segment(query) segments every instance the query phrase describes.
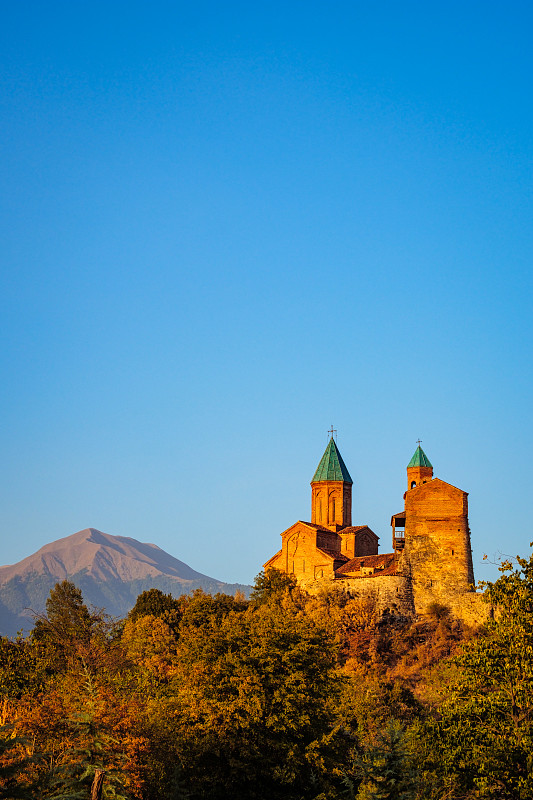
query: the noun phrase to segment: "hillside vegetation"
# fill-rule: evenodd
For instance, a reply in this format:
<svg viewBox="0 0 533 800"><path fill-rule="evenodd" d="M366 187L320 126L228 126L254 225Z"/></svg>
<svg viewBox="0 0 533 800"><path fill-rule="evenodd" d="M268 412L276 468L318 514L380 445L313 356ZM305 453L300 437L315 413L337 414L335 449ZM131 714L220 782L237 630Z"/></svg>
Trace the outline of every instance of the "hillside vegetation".
<svg viewBox="0 0 533 800"><path fill-rule="evenodd" d="M340 591L311 596L302 593L289 577L274 570L259 575L251 598L199 592L176 599L157 590L143 592L125 621L117 622L84 604L80 590L66 580L51 591L46 610L28 639L0 639L0 798L88 798L95 769L105 769L103 797L130 800L227 800L325 800L509 798L533 798L533 558L502 566L502 578L486 587L486 598L498 611L482 630L467 629L438 604L427 617L411 622L388 615L378 620L370 604Z"/></svg>

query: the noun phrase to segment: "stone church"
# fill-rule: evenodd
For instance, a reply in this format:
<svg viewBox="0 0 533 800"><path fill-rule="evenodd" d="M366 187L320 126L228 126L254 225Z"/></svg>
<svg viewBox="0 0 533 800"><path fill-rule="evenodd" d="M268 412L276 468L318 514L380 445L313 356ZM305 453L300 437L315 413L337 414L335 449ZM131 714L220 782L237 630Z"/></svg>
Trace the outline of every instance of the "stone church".
<svg viewBox="0 0 533 800"><path fill-rule="evenodd" d="M365 524L352 525L352 480L332 435L311 482L311 522L298 521L281 534L282 548L264 565L264 569L275 568L295 576L300 586L311 592L329 584L343 587L353 595L371 598L379 609L410 616L425 613L432 602L445 605L457 616L472 622L484 616L475 592L468 515L468 493L433 475L433 466L419 444L407 467L407 489L403 496L405 509L392 515L392 552L378 553L378 536Z"/></svg>

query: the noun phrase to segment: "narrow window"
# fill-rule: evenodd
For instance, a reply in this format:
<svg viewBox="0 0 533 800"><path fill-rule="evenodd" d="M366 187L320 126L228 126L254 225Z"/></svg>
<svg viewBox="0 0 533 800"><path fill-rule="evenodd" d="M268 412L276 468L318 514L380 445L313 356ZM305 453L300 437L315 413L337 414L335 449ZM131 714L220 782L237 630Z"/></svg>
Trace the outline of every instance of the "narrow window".
<svg viewBox="0 0 533 800"><path fill-rule="evenodd" d="M305 558L302 562L302 571L305 572Z"/></svg>
<svg viewBox="0 0 533 800"><path fill-rule="evenodd" d="M416 487L416 481L412 481L411 484L411 489Z"/></svg>

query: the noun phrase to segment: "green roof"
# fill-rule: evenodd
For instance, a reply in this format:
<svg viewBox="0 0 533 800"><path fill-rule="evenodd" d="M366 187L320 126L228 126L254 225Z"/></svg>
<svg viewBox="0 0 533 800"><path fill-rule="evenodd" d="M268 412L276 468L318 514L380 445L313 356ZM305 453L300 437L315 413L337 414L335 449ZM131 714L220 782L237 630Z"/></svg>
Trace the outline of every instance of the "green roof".
<svg viewBox="0 0 533 800"><path fill-rule="evenodd" d="M353 482L333 438L331 438L322 457L311 482L328 481L343 481L352 485Z"/></svg>
<svg viewBox="0 0 533 800"><path fill-rule="evenodd" d="M416 467L426 467L433 468L431 463L422 449L419 444L416 450L407 467L407 468Z"/></svg>

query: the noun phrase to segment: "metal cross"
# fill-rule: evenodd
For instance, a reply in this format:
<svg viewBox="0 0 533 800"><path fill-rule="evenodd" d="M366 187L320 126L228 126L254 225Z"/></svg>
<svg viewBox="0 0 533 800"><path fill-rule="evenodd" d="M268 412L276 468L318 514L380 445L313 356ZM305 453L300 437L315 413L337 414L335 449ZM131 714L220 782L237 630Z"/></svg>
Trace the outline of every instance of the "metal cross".
<svg viewBox="0 0 533 800"><path fill-rule="evenodd" d="M420 445L422 440L417 440L417 443L419 447Z"/></svg>
<svg viewBox="0 0 533 800"><path fill-rule="evenodd" d="M328 432L331 436L332 439L333 437L334 436L332 435L337 434L337 430L333 428L333 424Z"/></svg>

